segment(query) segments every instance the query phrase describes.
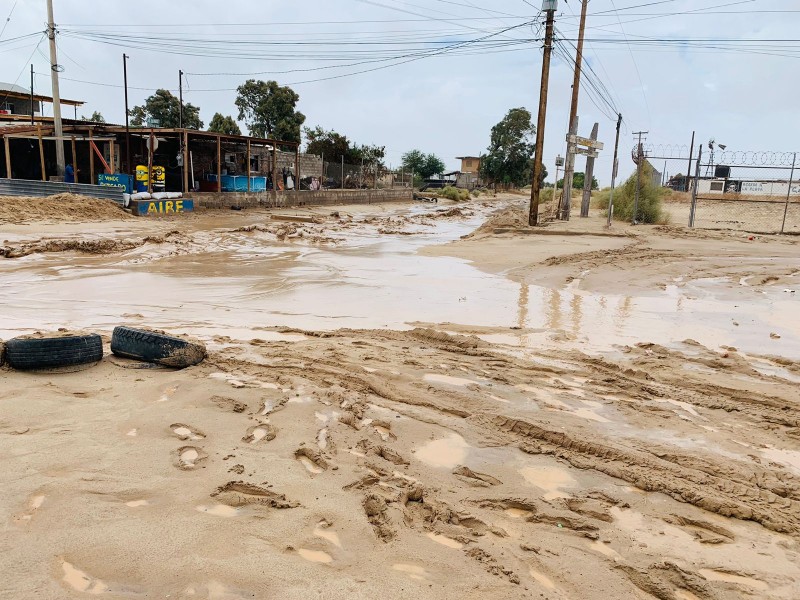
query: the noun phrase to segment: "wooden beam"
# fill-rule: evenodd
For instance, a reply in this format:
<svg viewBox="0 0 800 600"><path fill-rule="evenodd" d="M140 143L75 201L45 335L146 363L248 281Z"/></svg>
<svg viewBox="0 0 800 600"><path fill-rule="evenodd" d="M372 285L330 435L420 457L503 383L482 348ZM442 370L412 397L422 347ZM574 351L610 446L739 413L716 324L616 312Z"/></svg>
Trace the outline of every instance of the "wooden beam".
<svg viewBox="0 0 800 600"><path fill-rule="evenodd" d="M184 129L183 136L183 192L188 194L189 190L189 171L190 167L189 160L188 135L188 132Z"/></svg>
<svg viewBox="0 0 800 600"><path fill-rule="evenodd" d="M110 168L110 173L108 174L113 174L115 171L115 143L112 139L110 142L109 140L110 150L110 162L109 160Z"/></svg>
<svg viewBox="0 0 800 600"><path fill-rule="evenodd" d="M93 136L93 131L90 127L89 132L89 155L90 177L90 183L95 185L95 175L94 152L92 146L94 145Z"/></svg>
<svg viewBox="0 0 800 600"><path fill-rule="evenodd" d="M246 171L247 175L247 192L250 193L251 191L251 183L250 179L251 173L251 144L249 139L247 142Z"/></svg>
<svg viewBox="0 0 800 600"><path fill-rule="evenodd" d="M277 177L277 164L276 160L277 156L277 147L274 143L272 146L272 170L273 190L275 193L276 203L277 201L278 184Z"/></svg>
<svg viewBox="0 0 800 600"><path fill-rule="evenodd" d="M5 160L6 170L6 177L9 179L13 179L12 174L11 164L10 145L8 137L4 137Z"/></svg>
<svg viewBox="0 0 800 600"><path fill-rule="evenodd" d="M37 130L39 150L40 155L41 177L42 181L47 181L46 175L45 162L44 151L42 139L42 135L41 128L38 128Z"/></svg>
<svg viewBox="0 0 800 600"><path fill-rule="evenodd" d="M221 136L217 135L217 192L220 193L222 192L221 177Z"/></svg>

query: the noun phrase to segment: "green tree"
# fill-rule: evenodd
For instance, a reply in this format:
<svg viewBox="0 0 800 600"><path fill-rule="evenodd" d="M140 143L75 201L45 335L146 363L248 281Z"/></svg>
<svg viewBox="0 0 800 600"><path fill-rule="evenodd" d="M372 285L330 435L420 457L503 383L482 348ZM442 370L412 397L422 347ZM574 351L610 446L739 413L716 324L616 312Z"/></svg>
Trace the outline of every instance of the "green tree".
<svg viewBox="0 0 800 600"><path fill-rule="evenodd" d="M488 181L510 185L523 186L530 183L532 174L531 163L535 148L534 143L535 127L532 123L530 112L524 108L515 108L510 110L500 122L492 128L490 142L487 153L482 159L481 168L481 175Z"/></svg>
<svg viewBox="0 0 800 600"><path fill-rule="evenodd" d="M94 111L90 117L86 117L85 115L82 115L81 120L89 122L100 123L106 123L106 121L102 114L98 111Z"/></svg>
<svg viewBox="0 0 800 600"><path fill-rule="evenodd" d="M224 116L220 113L215 113L211 120L208 130L210 132L220 133L228 135L241 135L242 133L240 128L235 120L230 116Z"/></svg>
<svg viewBox="0 0 800 600"><path fill-rule="evenodd" d="M427 154L417 149L409 151L402 155L402 168L407 171L412 171L417 175L424 179L430 178L435 174L441 174L446 169L444 162L437 156L433 154Z"/></svg>
<svg viewBox="0 0 800 600"><path fill-rule="evenodd" d="M160 127L167 128L180 128L180 99L167 90L160 89L145 100L145 104L132 108L130 112L132 126L140 127L146 126L149 118L158 119ZM203 123L200 118L200 108L186 102L183 107L183 128L199 130L203 128Z"/></svg>
<svg viewBox="0 0 800 600"><path fill-rule="evenodd" d="M312 128L305 127L303 131L307 141L306 152L320 156L324 155L324 160L332 162L341 162L344 157L344 163L353 164L360 160L356 150L346 136L340 134L332 130L328 131L319 126Z"/></svg>
<svg viewBox="0 0 800 600"><path fill-rule="evenodd" d="M573 180L572 187L574 189L583 190L585 183L585 172L575 172L573 176ZM595 176L592 179L592 190L599 190L599 183ZM564 180L562 177L557 183L557 188L562 189L564 184Z"/></svg>
<svg viewBox="0 0 800 600"><path fill-rule="evenodd" d="M239 119L245 122L252 136L301 143L301 128L306 118L302 113L295 111L300 96L287 86L281 86L275 81L258 81L251 78L238 88L238 93L235 103L239 110Z"/></svg>
<svg viewBox="0 0 800 600"><path fill-rule="evenodd" d="M356 155L358 160L363 160L364 164L372 168L377 167L381 169L385 168L384 160L385 156L385 146L367 145L361 145L354 149Z"/></svg>

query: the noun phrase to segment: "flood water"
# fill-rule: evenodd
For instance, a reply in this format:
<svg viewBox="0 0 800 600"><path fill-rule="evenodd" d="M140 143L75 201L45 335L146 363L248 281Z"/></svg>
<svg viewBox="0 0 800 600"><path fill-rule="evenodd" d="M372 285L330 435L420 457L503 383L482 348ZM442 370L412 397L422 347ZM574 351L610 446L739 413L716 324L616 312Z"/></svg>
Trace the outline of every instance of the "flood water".
<svg viewBox="0 0 800 600"><path fill-rule="evenodd" d="M384 235L368 228L329 234L342 240L336 245L281 242L266 234L213 229L211 218L185 222L194 245L189 253L170 255L162 246L149 245L125 253L94 256L71 253L42 254L0 262L0 301L4 308L0 337L6 338L32 331L63 327L108 330L121 323L161 328L208 339L220 334L243 340L270 335L258 328L286 325L306 329L373 328L407 329L417 323L440 323L499 328L486 340L532 349L548 343L548 334L555 330L564 332L567 341L589 352L611 350L617 345L643 341L670 344L690 337L712 348L727 344L745 351L763 353L770 331L784 331L777 354L800 357L800 322L796 317L796 303L787 294L731 304L722 292L727 282L699 280L650 295L630 296L585 292L575 285L560 289L517 284L504 276L486 273L458 258L421 256L416 251L424 245L447 243L476 229L489 209L478 210L475 216L458 222L437 220L414 236ZM395 216L425 214L442 208L426 205L393 207L388 211ZM511 327L526 329L522 335ZM731 328L732 318L740 325Z"/></svg>

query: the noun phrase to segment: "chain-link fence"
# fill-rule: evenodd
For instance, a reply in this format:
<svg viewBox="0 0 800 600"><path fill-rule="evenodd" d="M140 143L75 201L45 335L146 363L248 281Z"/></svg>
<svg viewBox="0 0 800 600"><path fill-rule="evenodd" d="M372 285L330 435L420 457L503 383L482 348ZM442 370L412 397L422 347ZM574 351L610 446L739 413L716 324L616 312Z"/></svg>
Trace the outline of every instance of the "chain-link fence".
<svg viewBox="0 0 800 600"><path fill-rule="evenodd" d="M791 233L800 234L800 178L798 172L797 153L745 152L723 152L718 157L708 156L703 163L701 151L692 183L692 201L689 223L690 227L713 229L727 229L758 233Z"/></svg>
<svg viewBox="0 0 800 600"><path fill-rule="evenodd" d="M339 162L329 162L325 161L321 178L321 186L325 189L378 189L413 188L413 174L403 170L395 171L373 164L351 164Z"/></svg>

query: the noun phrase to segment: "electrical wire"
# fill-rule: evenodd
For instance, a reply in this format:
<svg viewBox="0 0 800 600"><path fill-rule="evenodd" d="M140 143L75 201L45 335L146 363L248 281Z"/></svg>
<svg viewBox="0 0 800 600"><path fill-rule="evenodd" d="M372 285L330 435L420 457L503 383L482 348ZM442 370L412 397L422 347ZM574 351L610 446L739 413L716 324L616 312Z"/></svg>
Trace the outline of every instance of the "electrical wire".
<svg viewBox="0 0 800 600"><path fill-rule="evenodd" d="M0 29L0 41L6 29L8 24L10 21L19 0L15 0L9 13L7 18L4 23L2 29Z"/></svg>

